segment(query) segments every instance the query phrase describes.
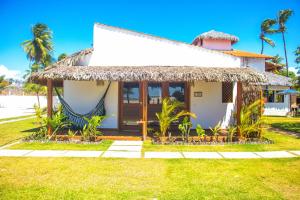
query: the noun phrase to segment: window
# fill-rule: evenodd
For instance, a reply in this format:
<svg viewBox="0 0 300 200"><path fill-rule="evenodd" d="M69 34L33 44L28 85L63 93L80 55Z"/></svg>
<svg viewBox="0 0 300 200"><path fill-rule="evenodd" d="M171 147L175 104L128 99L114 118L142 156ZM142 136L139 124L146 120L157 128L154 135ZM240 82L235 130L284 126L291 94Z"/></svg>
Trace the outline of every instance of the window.
<svg viewBox="0 0 300 200"><path fill-rule="evenodd" d="M134 83L126 82L128 83L124 83L123 88L123 103L139 103L139 83Z"/></svg>
<svg viewBox="0 0 300 200"><path fill-rule="evenodd" d="M232 103L233 101L233 83L231 82L222 82L222 103Z"/></svg>
<svg viewBox="0 0 300 200"><path fill-rule="evenodd" d="M185 84L183 83L169 83L169 95L171 100L176 100L181 102L185 102Z"/></svg>
<svg viewBox="0 0 300 200"><path fill-rule="evenodd" d="M264 90L264 95L263 95L265 99L266 103L284 103L284 95L278 94L276 94L282 91L268 90Z"/></svg>
<svg viewBox="0 0 300 200"><path fill-rule="evenodd" d="M161 83L149 83L148 86L148 104L161 104L162 102L162 90Z"/></svg>

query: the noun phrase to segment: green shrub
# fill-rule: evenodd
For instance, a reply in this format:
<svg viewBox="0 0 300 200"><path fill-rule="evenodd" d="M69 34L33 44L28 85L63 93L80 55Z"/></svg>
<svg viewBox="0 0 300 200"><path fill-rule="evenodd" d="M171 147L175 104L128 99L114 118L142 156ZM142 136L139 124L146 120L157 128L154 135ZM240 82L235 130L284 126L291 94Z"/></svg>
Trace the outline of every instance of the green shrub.
<svg viewBox="0 0 300 200"><path fill-rule="evenodd" d="M185 116L182 122L180 122L182 123L178 125L178 128L181 132L182 140L185 141L185 139L188 143L189 133L190 135L190 130L192 126L192 124L187 116Z"/></svg>
<svg viewBox="0 0 300 200"><path fill-rule="evenodd" d="M90 118L84 118L87 122L87 124L85 124L82 131L82 135L85 141L86 140L91 140L92 137L96 137L98 135L103 135L103 133L101 131L97 130L97 127L101 126L101 124L106 117L107 116L94 116L89 119Z"/></svg>

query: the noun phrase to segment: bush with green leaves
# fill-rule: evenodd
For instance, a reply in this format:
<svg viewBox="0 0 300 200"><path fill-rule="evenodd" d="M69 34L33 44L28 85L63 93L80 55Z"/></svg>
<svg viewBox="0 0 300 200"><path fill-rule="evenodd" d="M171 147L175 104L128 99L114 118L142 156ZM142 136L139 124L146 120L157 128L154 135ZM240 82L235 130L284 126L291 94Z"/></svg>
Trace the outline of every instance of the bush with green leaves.
<svg viewBox="0 0 300 200"><path fill-rule="evenodd" d="M205 135L205 131L200 124L197 124L196 128L196 132L198 136L199 137L204 137Z"/></svg>
<svg viewBox="0 0 300 200"><path fill-rule="evenodd" d="M160 132L160 136L165 138L167 131L171 125L173 123L179 120L181 117L185 116L189 116L195 118L196 118L196 115L195 114L184 110L178 111L180 108L184 108L184 104L181 102L175 100L171 100L168 98L164 98L162 102L162 111L158 113L156 113L156 116L159 122Z"/></svg>
<svg viewBox="0 0 300 200"><path fill-rule="evenodd" d="M227 129L228 137L228 141L232 142L233 140L234 135L237 133L237 127L235 126L229 126Z"/></svg>
<svg viewBox="0 0 300 200"><path fill-rule="evenodd" d="M221 128L221 122L219 121L212 129L210 126L211 133L212 131L213 136L218 136L220 134Z"/></svg>
<svg viewBox="0 0 300 200"><path fill-rule="evenodd" d="M192 125L192 124L187 116L185 116L181 123L181 124L178 125L178 129L181 131L182 141L187 141L188 143L188 140L190 132Z"/></svg>
<svg viewBox="0 0 300 200"><path fill-rule="evenodd" d="M82 131L82 135L84 140L92 140L90 139L94 138L99 135L103 135L103 133L96 128L99 127L100 127L103 121L106 117L107 116L94 116L90 118L84 118L87 122L87 124L85 124Z"/></svg>

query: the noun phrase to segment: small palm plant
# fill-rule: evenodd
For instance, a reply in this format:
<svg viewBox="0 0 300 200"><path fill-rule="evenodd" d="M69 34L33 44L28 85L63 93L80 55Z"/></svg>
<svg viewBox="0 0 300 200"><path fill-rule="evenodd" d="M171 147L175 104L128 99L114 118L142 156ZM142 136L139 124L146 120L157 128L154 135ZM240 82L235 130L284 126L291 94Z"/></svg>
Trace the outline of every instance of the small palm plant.
<svg viewBox="0 0 300 200"><path fill-rule="evenodd" d="M234 133L235 135L237 132L237 127L233 126L229 126L227 130L228 132L228 139L231 143L233 140Z"/></svg>
<svg viewBox="0 0 300 200"><path fill-rule="evenodd" d="M178 129L181 131L182 139L183 142L186 141L188 142L189 134L190 134L190 130L192 126L192 124L187 116L185 116L181 124L178 125Z"/></svg>
<svg viewBox="0 0 300 200"><path fill-rule="evenodd" d="M261 104L263 104L262 100L258 100L247 106L242 107L240 115L240 125L238 125L238 129L242 138L247 138L253 136L260 138L261 136L261 126L263 125L264 121L262 117L260 115L261 110L260 110L263 105Z"/></svg>
<svg viewBox="0 0 300 200"><path fill-rule="evenodd" d="M210 126L210 129L213 134L213 136L218 136L221 130L221 122L220 121L214 126L216 127L211 128Z"/></svg>
<svg viewBox="0 0 300 200"><path fill-rule="evenodd" d="M84 118L87 122L88 123L84 125L82 132L82 137L83 135L84 140L90 140L94 139L97 135L103 135L103 133L101 131L97 130L97 127L101 126L101 124L106 117L107 116L94 116L89 119L90 118Z"/></svg>
<svg viewBox="0 0 300 200"><path fill-rule="evenodd" d="M200 138L203 138L205 135L205 131L200 124L197 124L196 128L196 132L198 136L200 142Z"/></svg>
<svg viewBox="0 0 300 200"><path fill-rule="evenodd" d="M196 115L193 113L183 110L177 112L179 108L183 108L184 106L184 104L178 101L174 100L170 100L169 98L165 98L162 102L162 110L160 113L156 113L156 116L159 122L160 130L160 136L165 138L167 131L172 123L179 120L181 117L185 116L189 116L195 118L196 118Z"/></svg>
<svg viewBox="0 0 300 200"><path fill-rule="evenodd" d="M55 136L58 131L63 129L67 127L69 127L73 124L71 122L67 120L67 118L60 109L51 117L53 118L48 117L44 120L47 126L51 126L50 127L52 130L52 134L53 135L49 136L49 140L50 139L54 136Z"/></svg>

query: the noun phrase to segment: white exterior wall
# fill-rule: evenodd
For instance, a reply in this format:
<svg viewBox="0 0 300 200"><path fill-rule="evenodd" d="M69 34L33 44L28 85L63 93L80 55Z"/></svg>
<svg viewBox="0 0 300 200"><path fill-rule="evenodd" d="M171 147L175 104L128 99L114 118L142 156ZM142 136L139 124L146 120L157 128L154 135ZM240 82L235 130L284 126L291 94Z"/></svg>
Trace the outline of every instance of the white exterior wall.
<svg viewBox="0 0 300 200"><path fill-rule="evenodd" d="M89 66L147 66L151 65L166 66L190 66L213 67L240 67L240 58L207 49L184 43L171 41L166 39L162 39L126 30L98 24L94 24L94 37L93 45L94 49Z"/></svg>
<svg viewBox="0 0 300 200"><path fill-rule="evenodd" d="M264 115L269 116L286 116L289 111L290 98L289 95L284 95L284 102L282 103L265 103L264 114ZM284 90L289 88L290 87L282 86L268 86L268 89L271 90Z"/></svg>
<svg viewBox="0 0 300 200"><path fill-rule="evenodd" d="M103 95L108 85L108 81L103 85L97 85L96 81L64 81L64 98L74 111L81 114L85 114L94 108L100 99ZM112 82L107 94L105 100L106 115L108 118L104 120L103 125L100 127L107 128L118 128L118 82Z"/></svg>
<svg viewBox="0 0 300 200"><path fill-rule="evenodd" d="M265 59L263 58L245 58L245 63L244 63L245 65L253 68L261 72L264 72L265 70Z"/></svg>
<svg viewBox="0 0 300 200"><path fill-rule="evenodd" d="M193 127L194 129L198 123L204 128L214 127L220 120L222 124L222 128L228 127L233 120L233 114L235 110L235 102L237 91L237 84L234 84L233 94L233 98L234 102L232 103L222 103L222 82L208 82L200 81L195 83L191 88L191 102L190 106L191 112L193 112L197 115L197 119L192 119ZM202 97L194 97L194 92L202 92Z"/></svg>

